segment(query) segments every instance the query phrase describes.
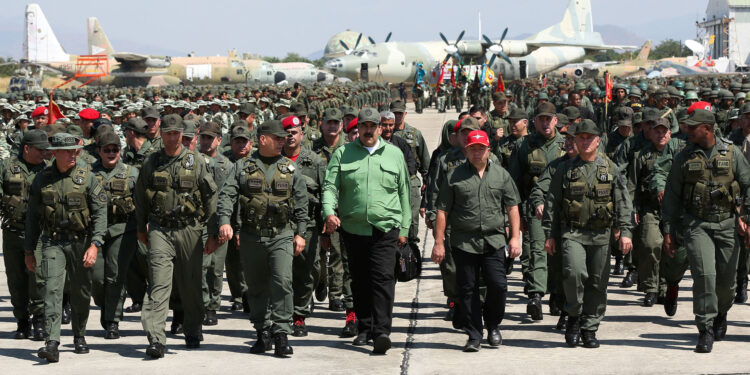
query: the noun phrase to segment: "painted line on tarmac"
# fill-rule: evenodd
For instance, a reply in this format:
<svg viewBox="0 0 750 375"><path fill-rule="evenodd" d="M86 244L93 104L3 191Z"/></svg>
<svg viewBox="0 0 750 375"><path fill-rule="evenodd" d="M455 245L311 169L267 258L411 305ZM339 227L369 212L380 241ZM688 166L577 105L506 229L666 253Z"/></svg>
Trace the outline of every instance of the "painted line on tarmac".
<svg viewBox="0 0 750 375"><path fill-rule="evenodd" d="M408 375L410 356L410 352L414 342L414 337L416 330L419 308L419 296L421 281L421 275L416 280L416 288L414 297L411 304L411 310L409 316L409 325L407 331L407 337L405 341L403 356L400 375ZM430 231L429 229L425 229L425 235L422 242L424 247L422 250L421 258L424 260L426 248L427 237Z"/></svg>

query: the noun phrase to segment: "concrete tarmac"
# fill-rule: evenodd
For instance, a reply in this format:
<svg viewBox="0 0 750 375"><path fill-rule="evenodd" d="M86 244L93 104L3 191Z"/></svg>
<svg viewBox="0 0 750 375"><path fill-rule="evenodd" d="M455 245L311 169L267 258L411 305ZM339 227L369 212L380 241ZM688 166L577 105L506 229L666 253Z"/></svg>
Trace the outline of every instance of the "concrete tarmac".
<svg viewBox="0 0 750 375"><path fill-rule="evenodd" d="M120 326L122 339L104 340L104 331L99 324L100 309L92 305L87 334L91 354L77 355L73 353L70 325L63 325L60 363L48 364L36 356L36 350L44 343L12 339L16 326L10 302L4 264L0 264L0 365L4 374L84 374L91 373L168 374L372 374L625 374L656 373L663 374L750 373L750 310L747 304L733 306L728 315L728 332L724 341L715 343L712 354L698 354L694 352L697 335L692 313L692 280L687 276L681 284L678 311L674 317L667 317L661 305L642 307L643 293L618 287L623 276L611 276L609 283L609 299L607 313L598 333L602 345L600 349L568 348L561 332L553 330L558 317L549 316L546 297L544 301L545 320L534 323L525 313L526 304L518 261L510 277L506 316L501 326L503 344L498 349L484 345L478 353L462 353L467 336L443 320L446 311L439 270L429 259L433 243L430 232L421 223L420 235L423 239L424 271L420 280L397 284L392 337L393 347L386 355L371 355L371 347L354 347L351 339L338 337L344 325L344 313L328 311L328 301L317 303L313 316L306 320L311 333L305 338L289 337L295 353L290 359L277 359L270 354L254 355L247 352L256 337L246 314L229 310L227 284L217 326L203 328L205 338L200 349L185 349L183 336L167 334L167 354L160 360L145 359L147 341L140 322L140 314L127 314ZM455 110L441 115L433 108L418 116L410 103L407 122L421 130L430 148L437 147L443 122L456 118Z"/></svg>

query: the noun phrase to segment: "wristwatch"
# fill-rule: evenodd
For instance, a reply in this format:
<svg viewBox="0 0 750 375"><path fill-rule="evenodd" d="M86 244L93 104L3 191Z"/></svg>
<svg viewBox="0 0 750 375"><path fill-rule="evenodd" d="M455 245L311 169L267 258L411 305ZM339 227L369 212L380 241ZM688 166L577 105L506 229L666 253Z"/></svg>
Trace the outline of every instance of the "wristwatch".
<svg viewBox="0 0 750 375"><path fill-rule="evenodd" d="M102 247L102 246L101 242L97 241L99 240L96 240L92 241L92 244L98 248L100 251Z"/></svg>

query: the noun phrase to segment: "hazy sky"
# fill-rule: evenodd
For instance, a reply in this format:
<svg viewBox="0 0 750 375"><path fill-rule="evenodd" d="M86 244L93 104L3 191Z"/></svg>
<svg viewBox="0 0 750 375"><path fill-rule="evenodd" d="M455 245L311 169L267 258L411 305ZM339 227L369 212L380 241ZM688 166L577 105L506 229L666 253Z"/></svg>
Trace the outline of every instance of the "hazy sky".
<svg viewBox="0 0 750 375"><path fill-rule="evenodd" d="M181 0L108 0L104 1L70 0L47 0L38 2L60 41L69 53L86 53L86 18L96 16L116 49L142 53L182 55L194 50L198 55L225 55L229 49L266 55L282 56L291 51L306 55L322 50L330 37L337 32L349 29L363 32L378 41L383 40L389 31L393 32L392 40L409 41L438 40L440 30L452 39L464 28L470 36L477 36L477 12L481 12L483 32L493 38L498 38L505 26L510 27L509 36L535 32L560 21L568 0L482 0L467 2L440 0L420 1L404 0L352 1L334 0L300 1ZM619 25L639 36L657 42L667 38L686 39L695 37L694 21L704 16L708 0L592 0L594 25ZM3 12L0 16L0 55L21 56L24 31L24 11L27 0L1 0Z"/></svg>

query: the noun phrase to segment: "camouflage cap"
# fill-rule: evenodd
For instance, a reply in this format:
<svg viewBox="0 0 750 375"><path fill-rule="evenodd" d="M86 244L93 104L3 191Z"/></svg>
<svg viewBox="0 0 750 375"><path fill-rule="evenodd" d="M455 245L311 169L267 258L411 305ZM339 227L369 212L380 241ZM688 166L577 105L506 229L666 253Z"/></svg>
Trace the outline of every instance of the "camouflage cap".
<svg viewBox="0 0 750 375"><path fill-rule="evenodd" d="M246 125L240 125L238 126L234 126L231 131L231 139L233 140L237 138L252 139L251 136L251 132L248 126Z"/></svg>
<svg viewBox="0 0 750 375"><path fill-rule="evenodd" d="M658 109L651 107L647 107L643 109L643 114L642 121L645 122L649 122L654 121L661 116Z"/></svg>
<svg viewBox="0 0 750 375"><path fill-rule="evenodd" d="M259 126L257 131L259 135L273 135L279 137L287 137L288 133L284 129L280 121L276 120L272 120L265 122Z"/></svg>
<svg viewBox="0 0 750 375"><path fill-rule="evenodd" d="M115 145L120 146L120 139L114 131L105 131L98 135L97 140L97 145L101 148L110 145Z"/></svg>
<svg viewBox="0 0 750 375"><path fill-rule="evenodd" d="M665 118L658 118L651 124L651 128L653 129L659 126L662 126L668 129L672 128L671 127L671 125L670 121Z"/></svg>
<svg viewBox="0 0 750 375"><path fill-rule="evenodd" d="M686 125L691 126L695 126L703 124L714 125L716 121L715 122L715 117L713 113L707 110L703 109L695 109L685 122Z"/></svg>
<svg viewBox="0 0 750 375"><path fill-rule="evenodd" d="M195 137L195 134L196 136L198 130L195 121L189 120L183 120L182 123L182 136L185 137Z"/></svg>
<svg viewBox="0 0 750 375"><path fill-rule="evenodd" d="M406 103L399 99L398 100L394 100L390 105L390 111L396 113L401 113L406 112Z"/></svg>
<svg viewBox="0 0 750 375"><path fill-rule="evenodd" d="M62 132L56 134L51 137L49 150L74 150L84 147L78 144L78 138L68 133Z"/></svg>
<svg viewBox="0 0 750 375"><path fill-rule="evenodd" d="M306 108L304 104L300 102L295 102L291 107L291 111L295 113L296 116L307 116L307 112Z"/></svg>
<svg viewBox="0 0 750 375"><path fill-rule="evenodd" d="M123 128L131 130L137 134L143 135L147 134L148 126L146 122L142 118L138 117L134 117L129 119L123 124Z"/></svg>
<svg viewBox="0 0 750 375"><path fill-rule="evenodd" d="M175 114L166 115L162 120L160 128L161 131L183 131L183 120L179 115Z"/></svg>
<svg viewBox="0 0 750 375"><path fill-rule="evenodd" d="M365 122L372 122L379 125L381 119L380 115L378 111L374 109L369 107L365 107L359 112L358 119L358 123L361 124Z"/></svg>
<svg viewBox="0 0 750 375"><path fill-rule="evenodd" d="M24 133L22 141L22 144L25 145L31 146L40 150L44 150L49 149L50 145L47 133L45 131L38 129L33 129Z"/></svg>
<svg viewBox="0 0 750 375"><path fill-rule="evenodd" d="M592 134L598 136L600 135L600 131L598 127L591 119L585 119L579 123L577 123L574 134L577 135L586 133L587 134Z"/></svg>
<svg viewBox="0 0 750 375"><path fill-rule="evenodd" d="M329 108L325 110L323 117L324 122L333 121L341 121L343 116L340 110L336 108Z"/></svg>
<svg viewBox="0 0 750 375"><path fill-rule="evenodd" d="M72 135L76 137L83 137L83 132L80 126L76 125L68 125L67 128L67 132Z"/></svg>
<svg viewBox="0 0 750 375"><path fill-rule="evenodd" d="M222 133L222 126L217 123L213 121L209 121L200 126L200 135L208 135L214 137L221 137Z"/></svg>
<svg viewBox="0 0 750 375"><path fill-rule="evenodd" d="M43 128L48 137L49 138L50 138L56 134L65 132L67 128L68 127L64 124L59 122L56 122Z"/></svg>

